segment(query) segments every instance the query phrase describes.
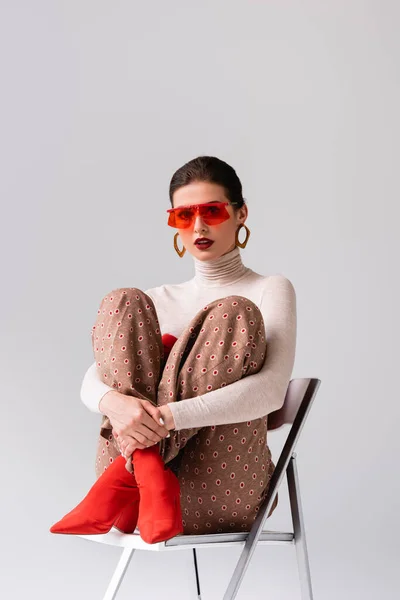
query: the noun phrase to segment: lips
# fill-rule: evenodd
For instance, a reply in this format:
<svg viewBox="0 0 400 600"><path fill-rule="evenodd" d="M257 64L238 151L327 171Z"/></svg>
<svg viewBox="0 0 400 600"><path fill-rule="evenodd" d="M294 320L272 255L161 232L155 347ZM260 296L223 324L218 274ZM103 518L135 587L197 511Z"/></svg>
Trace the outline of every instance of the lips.
<svg viewBox="0 0 400 600"><path fill-rule="evenodd" d="M200 248L205 247L209 247L213 242L214 241L207 238L197 238L195 242L194 242L196 246Z"/></svg>

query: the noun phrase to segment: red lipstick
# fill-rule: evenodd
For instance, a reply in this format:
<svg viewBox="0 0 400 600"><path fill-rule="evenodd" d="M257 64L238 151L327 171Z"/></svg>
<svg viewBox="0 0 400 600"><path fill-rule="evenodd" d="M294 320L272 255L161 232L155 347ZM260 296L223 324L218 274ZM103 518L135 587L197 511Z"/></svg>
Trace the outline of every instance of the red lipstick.
<svg viewBox="0 0 400 600"><path fill-rule="evenodd" d="M214 242L214 241L204 237L202 238L197 238L194 243L198 249L208 249Z"/></svg>

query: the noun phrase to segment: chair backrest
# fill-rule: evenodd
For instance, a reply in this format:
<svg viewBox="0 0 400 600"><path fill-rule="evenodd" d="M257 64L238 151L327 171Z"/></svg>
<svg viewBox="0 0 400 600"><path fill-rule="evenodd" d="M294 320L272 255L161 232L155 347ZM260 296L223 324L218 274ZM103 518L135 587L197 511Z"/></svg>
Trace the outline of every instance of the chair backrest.
<svg viewBox="0 0 400 600"><path fill-rule="evenodd" d="M276 429L287 423L292 423L290 430L272 476L267 494L265 498L256 521L260 522L264 520L264 516L267 510L272 506L273 498L284 476L291 457L300 435L318 389L322 381L316 378L297 378L290 381L282 408L268 415L268 429Z"/></svg>
<svg viewBox="0 0 400 600"><path fill-rule="evenodd" d="M268 415L268 430L277 429L286 424L293 423L297 414L306 392L310 379L302 378L298 378L290 381L283 405L279 410L273 412Z"/></svg>

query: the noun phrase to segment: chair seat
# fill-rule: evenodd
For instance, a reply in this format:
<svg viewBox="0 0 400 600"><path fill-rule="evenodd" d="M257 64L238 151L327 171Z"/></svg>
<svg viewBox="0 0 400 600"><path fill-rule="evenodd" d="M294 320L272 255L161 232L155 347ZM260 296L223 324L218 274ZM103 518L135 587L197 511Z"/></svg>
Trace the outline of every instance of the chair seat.
<svg viewBox="0 0 400 600"><path fill-rule="evenodd" d="M198 548L221 546L225 547L230 546L239 546L244 544L250 532L221 533L215 534L189 535L179 535L166 541L153 544L149 544L142 540L137 529L133 534L125 534L113 527L107 534L80 535L76 536L93 541L109 545L140 550L157 551L175 550L200 547ZM288 532L266 531L262 532L258 542L262 544L281 543L292 544L294 540L294 533Z"/></svg>

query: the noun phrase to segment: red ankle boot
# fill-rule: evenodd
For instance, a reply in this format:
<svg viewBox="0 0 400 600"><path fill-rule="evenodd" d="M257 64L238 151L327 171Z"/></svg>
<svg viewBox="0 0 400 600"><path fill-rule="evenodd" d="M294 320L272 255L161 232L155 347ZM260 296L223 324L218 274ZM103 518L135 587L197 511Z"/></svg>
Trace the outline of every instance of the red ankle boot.
<svg viewBox="0 0 400 600"><path fill-rule="evenodd" d="M138 527L141 539L150 544L167 540L183 532L182 517L180 499L180 487L178 479L171 469L166 468L160 455L158 445L142 450L134 450L132 457L132 462L134 466L135 477L139 488L140 497L138 521Z"/></svg>
<svg viewBox="0 0 400 600"><path fill-rule="evenodd" d="M113 527L124 533L133 533L136 528L138 520L139 508L139 493L138 497L132 502L123 508L113 524Z"/></svg>
<svg viewBox="0 0 400 600"><path fill-rule="evenodd" d="M97 480L83 500L72 510L50 528L50 532L66 534L96 534L107 533L114 526L125 533L132 533L138 525L141 538L149 544L167 540L183 531L180 501L180 488L178 479L170 469L166 469L156 445L151 448L133 451L132 458L135 475L127 471L125 467L126 459L122 456L118 456Z"/></svg>
<svg viewBox="0 0 400 600"><path fill-rule="evenodd" d="M162 542L183 532L180 498L180 488L178 479L170 469L166 469L157 445L146 449L133 451L132 462L134 466L134 475L125 469L126 459L119 455L98 479L83 500L72 510L50 528L51 533L78 534L96 534L108 532L113 525L123 533L132 533L138 524L142 539L148 543ZM171 334L162 334L165 360L167 358L177 338Z"/></svg>
<svg viewBox="0 0 400 600"><path fill-rule="evenodd" d="M133 500L139 500L139 490L134 476L125 469L126 459L120 454L107 468L94 484L85 497L76 507L50 528L50 532L66 534L98 534L108 532L120 514L122 509L131 504Z"/></svg>

